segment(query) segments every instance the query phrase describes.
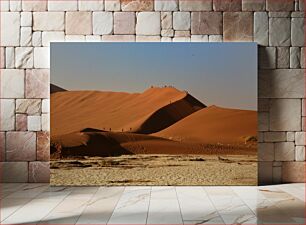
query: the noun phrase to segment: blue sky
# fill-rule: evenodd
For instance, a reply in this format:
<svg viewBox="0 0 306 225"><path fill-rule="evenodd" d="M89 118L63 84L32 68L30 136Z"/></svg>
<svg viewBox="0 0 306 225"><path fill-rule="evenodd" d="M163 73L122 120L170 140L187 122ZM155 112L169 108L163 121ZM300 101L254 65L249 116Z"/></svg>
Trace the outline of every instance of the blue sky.
<svg viewBox="0 0 306 225"><path fill-rule="evenodd" d="M257 45L253 43L103 43L51 43L51 82L68 90L94 90L109 91L142 92L152 85L157 86L171 85L182 90L186 90L192 95L207 105L216 105L224 107L257 110Z"/></svg>

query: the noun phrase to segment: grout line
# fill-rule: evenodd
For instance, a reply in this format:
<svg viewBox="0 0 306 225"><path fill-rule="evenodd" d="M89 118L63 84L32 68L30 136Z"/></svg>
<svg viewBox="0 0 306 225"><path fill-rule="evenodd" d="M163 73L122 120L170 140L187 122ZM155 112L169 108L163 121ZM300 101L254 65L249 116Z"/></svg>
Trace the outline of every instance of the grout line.
<svg viewBox="0 0 306 225"><path fill-rule="evenodd" d="M81 212L78 217L75 223L76 224L77 224L80 218L89 205L87 204L90 203L95 196L99 189L99 187L95 187L97 188L95 192L93 193L91 198L87 200L85 204L86 204L86 205Z"/></svg>
<svg viewBox="0 0 306 225"><path fill-rule="evenodd" d="M184 220L183 217L180 203L177 192L177 188L176 190L177 187L174 187L176 195L176 200L177 200L180 211L181 221L182 219L182 224L184 224Z"/></svg>
<svg viewBox="0 0 306 225"><path fill-rule="evenodd" d="M244 201L244 199L240 197L232 187L230 187L231 189L235 194L244 204L248 209L250 209L250 211L254 214L258 224L262 224L264 222L260 221L258 223L258 219L259 220L257 216L256 211L255 211L251 209L248 204ZM256 192L260 193L258 189L259 186L255 186L257 187L253 187L258 191ZM258 209L258 204L256 204L256 210ZM263 195L265 201L266 200L268 199L264 196ZM256 199L257 201L257 198Z"/></svg>
<svg viewBox="0 0 306 225"><path fill-rule="evenodd" d="M111 218L112 217L117 206L125 191L126 187L124 187L122 192L115 205L114 206L113 210L111 214L106 223L107 224L108 224Z"/></svg>
<svg viewBox="0 0 306 225"><path fill-rule="evenodd" d="M146 218L146 222L144 223L148 224L148 220L150 207L151 200L152 186L150 186L149 200L147 214Z"/></svg>
<svg viewBox="0 0 306 225"><path fill-rule="evenodd" d="M41 222L42 221L50 215L56 207L57 207L63 202L64 202L64 201L72 192L72 188L70 192L70 193L65 196L62 200L62 201L59 201L57 205L50 210L49 213L44 216L39 222Z"/></svg>
<svg viewBox="0 0 306 225"><path fill-rule="evenodd" d="M1 216L0 221L1 223L5 220L11 216L18 210L23 207L31 201L33 200L33 198L29 198L27 202L14 210L13 212L4 218ZM23 188L27 186L28 185L23 186L22 184L20 187L20 188L13 192L9 194L9 195L19 191ZM2 199L0 200L2 201L7 198L7 196Z"/></svg>
<svg viewBox="0 0 306 225"><path fill-rule="evenodd" d="M12 216L14 216L15 213L22 209L26 206L30 204L31 202L37 198L37 196L44 192L45 192L46 189L40 192L35 197L29 198L29 201L17 209L11 214L4 219L2 220L1 218L1 223L6 220ZM19 191L23 188L23 190L27 190L29 189L24 189L29 186L31 186L29 185L34 183L27 183L27 184L24 188L24 186L16 191L12 193L11 194L15 193ZM19 197L15 198L18 199L18 198ZM40 187L42 186L37 186ZM38 187L33 187L36 188ZM34 188L29 188L32 189Z"/></svg>
<svg viewBox="0 0 306 225"><path fill-rule="evenodd" d="M210 202L213 206L215 210L215 211L218 215L221 220L222 220L224 224L226 224L223 218L220 213L217 209L211 198L209 194L205 189L203 186L202 188L207 195L208 198Z"/></svg>

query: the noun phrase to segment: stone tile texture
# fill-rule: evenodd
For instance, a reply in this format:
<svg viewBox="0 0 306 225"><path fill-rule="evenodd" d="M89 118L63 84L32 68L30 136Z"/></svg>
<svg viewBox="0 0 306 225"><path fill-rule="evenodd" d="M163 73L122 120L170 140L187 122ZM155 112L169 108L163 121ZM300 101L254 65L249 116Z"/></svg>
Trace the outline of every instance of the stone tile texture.
<svg viewBox="0 0 306 225"><path fill-rule="evenodd" d="M39 132L37 132L37 160L42 161L49 161L50 157L50 136L49 132L43 131Z"/></svg>
<svg viewBox="0 0 306 225"><path fill-rule="evenodd" d="M28 128L27 123L27 115L25 114L16 114L16 131L27 131Z"/></svg>
<svg viewBox="0 0 306 225"><path fill-rule="evenodd" d="M224 41L233 41L231 42L238 41L253 41L253 14L249 12L225 12L223 16L223 21L224 21L223 25L223 29Z"/></svg>
<svg viewBox="0 0 306 225"><path fill-rule="evenodd" d="M68 12L66 13L65 24L65 28L66 34L81 34L85 35L88 34L92 34L92 13L90 12Z"/></svg>
<svg viewBox="0 0 306 225"><path fill-rule="evenodd" d="M150 12L140 12L137 14L136 33L138 35L160 35L161 29L160 17L160 13Z"/></svg>
<svg viewBox="0 0 306 225"><path fill-rule="evenodd" d="M50 167L49 162L42 162L36 161L34 162L29 162L29 182L38 183L48 183L50 180Z"/></svg>
<svg viewBox="0 0 306 225"><path fill-rule="evenodd" d="M222 26L223 28L222 22L223 18L222 17L222 13L218 12L192 12L191 17L191 33L197 35L208 34L215 35L222 34Z"/></svg>
<svg viewBox="0 0 306 225"><path fill-rule="evenodd" d="M0 89L0 97L3 98L24 98L24 85L25 87L24 80L24 72L23 70L11 69L4 69L0 71L1 78Z"/></svg>
<svg viewBox="0 0 306 225"><path fill-rule="evenodd" d="M242 0L242 10L245 11L264 11L265 9L265 1L267 0Z"/></svg>
<svg viewBox="0 0 306 225"><path fill-rule="evenodd" d="M113 30L113 16L112 12L95 12L94 11L92 20L93 26L93 34L103 35L107 34L111 34Z"/></svg>
<svg viewBox="0 0 306 225"><path fill-rule="evenodd" d="M305 35L304 26L305 28L304 22L304 18L292 18L291 23L291 38L292 46L301 46L299 47L305 46Z"/></svg>
<svg viewBox="0 0 306 225"><path fill-rule="evenodd" d="M38 30L43 31L59 31L64 30L65 26L65 13L63 12L33 12L33 30L36 31Z"/></svg>
<svg viewBox="0 0 306 225"><path fill-rule="evenodd" d="M1 37L0 42L1 46L17 46L19 45L20 37L20 13L16 12L1 12Z"/></svg>
<svg viewBox="0 0 306 225"><path fill-rule="evenodd" d="M267 11L293 11L294 9L294 0L266 0L266 5Z"/></svg>
<svg viewBox="0 0 306 225"><path fill-rule="evenodd" d="M120 11L121 7L120 6L120 1L122 0L108 0L104 2L105 6L105 11Z"/></svg>
<svg viewBox="0 0 306 225"><path fill-rule="evenodd" d="M242 1L240 0L213 0L213 7L214 11L229 11L233 12L237 11L241 11L242 7Z"/></svg>
<svg viewBox="0 0 306 225"><path fill-rule="evenodd" d="M6 159L9 161L32 161L36 160L36 133L34 132L7 132L6 135Z"/></svg>
<svg viewBox="0 0 306 225"><path fill-rule="evenodd" d="M212 11L212 4L213 0L196 0L191 3L190 0L179 0L179 7L180 11Z"/></svg>
<svg viewBox="0 0 306 225"><path fill-rule="evenodd" d="M263 46L268 46L269 39L269 35L268 18L268 13L266 12L255 12L254 15L254 41Z"/></svg>
<svg viewBox="0 0 306 225"><path fill-rule="evenodd" d="M13 131L15 128L15 100L13 99L0 99L0 109L1 107L0 114L1 118L0 123L0 131Z"/></svg>
<svg viewBox="0 0 306 225"><path fill-rule="evenodd" d="M77 11L78 7L78 0L71 0L67 1L63 0L48 0L48 11Z"/></svg>
<svg viewBox="0 0 306 225"><path fill-rule="evenodd" d="M190 13L188 12L174 12L173 15L173 29L176 30L189 30L190 28Z"/></svg>
<svg viewBox="0 0 306 225"><path fill-rule="evenodd" d="M16 113L19 113L31 115L37 115L41 113L41 100L39 99L17 99L16 102Z"/></svg>
<svg viewBox="0 0 306 225"><path fill-rule="evenodd" d="M114 34L135 34L136 15L134 12L115 12L114 15Z"/></svg>
<svg viewBox="0 0 306 225"><path fill-rule="evenodd" d="M29 182L28 177L28 162L0 162L2 176L1 177L1 182L8 183L16 183Z"/></svg>
<svg viewBox="0 0 306 225"><path fill-rule="evenodd" d="M301 114L301 100L299 99L276 99L271 101L270 116L270 129L274 131L301 131L301 120L300 122Z"/></svg>
<svg viewBox="0 0 306 225"><path fill-rule="evenodd" d="M121 0L121 7L122 11L152 11L154 7L154 0Z"/></svg>
<svg viewBox="0 0 306 225"><path fill-rule="evenodd" d="M178 11L179 3L179 1L177 0L169 0L165 1L154 1L154 7L155 11Z"/></svg>
<svg viewBox="0 0 306 225"><path fill-rule="evenodd" d="M269 45L272 46L290 46L291 42L290 27L290 18L270 18L269 21L269 30L270 28L269 37Z"/></svg>
<svg viewBox="0 0 306 225"><path fill-rule="evenodd" d="M27 70L26 73L26 77L25 81L26 81L25 89L25 94L26 98L49 98L50 93L49 82L49 72L48 70L40 69L35 69L33 70Z"/></svg>
<svg viewBox="0 0 306 225"><path fill-rule="evenodd" d="M104 0L79 0L78 3L78 9L81 11L102 11L104 8Z"/></svg>
<svg viewBox="0 0 306 225"><path fill-rule="evenodd" d="M25 11L32 11L30 12L35 11L33 12L38 11L43 12L41 11L46 11L48 7L47 4L49 2L42 0L22 0L22 10Z"/></svg>
<svg viewBox="0 0 306 225"><path fill-rule="evenodd" d="M304 84L305 80L304 74L304 70L300 69L276 69L274 70L259 70L259 88L258 93L260 98L304 98L305 92L305 88Z"/></svg>

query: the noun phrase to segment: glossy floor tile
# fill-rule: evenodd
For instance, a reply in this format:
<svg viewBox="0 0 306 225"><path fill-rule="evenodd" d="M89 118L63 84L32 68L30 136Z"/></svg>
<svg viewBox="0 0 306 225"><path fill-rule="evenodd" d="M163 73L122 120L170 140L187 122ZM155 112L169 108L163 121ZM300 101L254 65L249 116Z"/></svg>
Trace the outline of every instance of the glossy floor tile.
<svg viewBox="0 0 306 225"><path fill-rule="evenodd" d="M305 184L287 184L271 186L254 187L234 186L208 186L160 187L156 186L152 187L139 186L135 187L51 187L45 184L1 184L1 212L1 224L186 224L287 224L305 224Z"/></svg>

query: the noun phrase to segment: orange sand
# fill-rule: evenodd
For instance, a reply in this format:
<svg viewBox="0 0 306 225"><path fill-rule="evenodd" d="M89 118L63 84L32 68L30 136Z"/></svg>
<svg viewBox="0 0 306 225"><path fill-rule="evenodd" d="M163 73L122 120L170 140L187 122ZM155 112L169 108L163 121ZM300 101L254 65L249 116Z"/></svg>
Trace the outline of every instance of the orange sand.
<svg viewBox="0 0 306 225"><path fill-rule="evenodd" d="M53 158L81 156L113 156L135 154L256 154L256 146L254 142L244 142L249 137L256 137L257 123L257 116L255 111L240 110L220 108L215 106L208 107L187 93L171 87L164 88L151 88L142 93L133 94L118 92L80 91L61 91L51 94L51 153Z"/></svg>
<svg viewBox="0 0 306 225"><path fill-rule="evenodd" d="M245 139L257 135L257 112L255 111L220 108L221 107L211 106L194 113L165 129L154 134L156 136L187 142L198 143L220 143L225 144L244 143Z"/></svg>
<svg viewBox="0 0 306 225"><path fill-rule="evenodd" d="M159 131L167 127L198 110L206 106L185 92L180 91L174 88L168 87L166 88L151 88L143 93L136 93L132 94L119 92L80 91L69 91L53 93L51 96L51 136L55 136L67 134L89 128L93 128L108 131L126 131L146 134Z"/></svg>

